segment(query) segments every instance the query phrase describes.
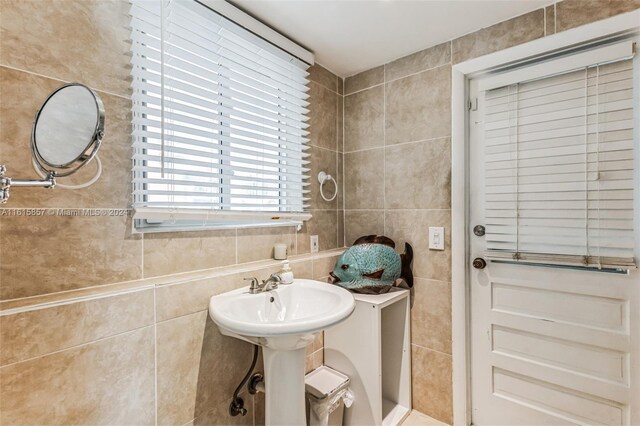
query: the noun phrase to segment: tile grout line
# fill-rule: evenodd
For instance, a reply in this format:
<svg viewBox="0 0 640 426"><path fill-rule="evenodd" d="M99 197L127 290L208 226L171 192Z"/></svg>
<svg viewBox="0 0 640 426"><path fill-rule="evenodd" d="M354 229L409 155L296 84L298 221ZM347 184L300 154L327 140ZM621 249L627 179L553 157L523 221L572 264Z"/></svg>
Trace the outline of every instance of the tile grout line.
<svg viewBox="0 0 640 426"><path fill-rule="evenodd" d="M341 175L340 170L337 169L340 165L340 121L341 123L340 117L338 113L341 109L340 108L340 100L343 98L339 94L336 100L336 175ZM340 243L340 199L338 196L338 179L337 181L338 176L336 176L336 246L341 247L343 246ZM335 77L339 79L336 84L339 86L340 84L339 77ZM343 114L344 112L344 104L342 107ZM341 180L344 180L344 174L343 174ZM344 92L344 83L342 91ZM344 229L344 222L342 226Z"/></svg>
<svg viewBox="0 0 640 426"><path fill-rule="evenodd" d="M47 353L26 358L19 361L12 362L4 365L0 366L0 370L4 369L11 366L22 363L33 361L42 358L60 353L71 350L76 349L93 344L106 340L134 333L141 330L152 327L154 324L149 324L137 327L132 329L120 332L112 335L106 336L93 340L86 342L81 343Z"/></svg>
<svg viewBox="0 0 640 426"><path fill-rule="evenodd" d="M382 184L383 206L383 235L386 235L386 149L387 145L386 130L386 94L387 90L386 71L386 63L383 67L383 85L384 83L383 92L383 120L382 124L383 128L383 179Z"/></svg>
<svg viewBox="0 0 640 426"><path fill-rule="evenodd" d="M391 148L392 147L405 145L410 144L414 144L426 142L430 142L439 140L444 139L451 138L450 134L443 136L438 136L438 137L421 140L417 140L397 143L375 147L361 149L352 151L344 152L344 154L350 154L368 151L385 148L387 147Z"/></svg>
<svg viewBox="0 0 640 426"><path fill-rule="evenodd" d="M452 67L453 65L453 40L449 40L450 54L450 58L449 62Z"/></svg>
<svg viewBox="0 0 640 426"><path fill-rule="evenodd" d="M311 83L313 83L331 92L339 95L338 91L337 90L338 87L336 85L336 90L334 90L317 81L311 79L307 80Z"/></svg>
<svg viewBox="0 0 640 426"><path fill-rule="evenodd" d="M257 426L256 423L256 395L252 395L251 397L252 403L252 422L253 426Z"/></svg>
<svg viewBox="0 0 640 426"><path fill-rule="evenodd" d="M388 83L392 83L402 79L418 75L419 74L430 71L447 66L451 66L452 61L448 61L439 65L428 68L412 73L386 81L386 76L383 76L383 82L349 93L344 95L345 97L365 91L374 88L384 85ZM386 63L384 69L383 74L386 74Z"/></svg>
<svg viewBox="0 0 640 426"><path fill-rule="evenodd" d="M57 77L49 76L39 73L20 68L13 66L5 64L0 64L0 68L4 68L20 72L54 81L65 83L70 83L73 81L68 81ZM118 97L127 100L131 101L131 96L124 95L115 93L108 90L99 89L98 87L90 86L88 84L86 85L96 91L103 93L107 95Z"/></svg>
<svg viewBox="0 0 640 426"><path fill-rule="evenodd" d="M343 239L341 247L346 247L346 200L345 189L346 185L345 162L345 134L344 130L345 126L345 97L343 94L342 99L342 161L342 211L343 233ZM343 80L343 92L344 94L344 89L346 81L347 80Z"/></svg>
<svg viewBox="0 0 640 426"><path fill-rule="evenodd" d="M388 83L392 83L402 79L415 76L426 72L431 71L447 66L451 66L451 61L447 61L449 62L444 62L439 65L438 65L423 69L419 71L395 78L388 81L385 80L385 84Z"/></svg>
<svg viewBox="0 0 640 426"><path fill-rule="evenodd" d="M443 45L451 42L451 39L449 39L437 44L428 46L412 52L403 55L399 57L395 57L395 58L385 63L384 65L389 65L394 63L395 62L399 61L404 60L410 57L424 52L428 50L432 50ZM362 71L365 72L367 71Z"/></svg>
<svg viewBox="0 0 640 426"><path fill-rule="evenodd" d="M345 97L360 93L370 89L378 87L383 85L384 84L384 80L382 83L380 83L370 86L360 89L350 93L344 95Z"/></svg>
<svg viewBox="0 0 640 426"><path fill-rule="evenodd" d="M145 270L144 268L145 264L144 259L145 261L144 251L145 235L143 232L141 235L141 279L145 279Z"/></svg>
<svg viewBox="0 0 640 426"><path fill-rule="evenodd" d="M328 148L313 144L309 143L305 145L311 147L312 147L320 149L327 151L334 152L339 152L333 149Z"/></svg>
<svg viewBox="0 0 640 426"><path fill-rule="evenodd" d="M298 226L294 226L294 230L295 246L295 254L297 255L299 254L298 239L298 235L299 231L298 230ZM300 226L304 226L304 224ZM300 230L301 232L301 229ZM287 257L288 259L288 256Z"/></svg>
<svg viewBox="0 0 640 426"><path fill-rule="evenodd" d="M164 324L174 320L181 319L182 319L189 316L205 312L209 313L208 312L208 307L205 307L205 308L185 313L181 313L181 314L165 318L159 321L157 321L157 324ZM216 296L223 293L216 293L211 296ZM240 288L242 287L237 287ZM229 290L232 291L234 290Z"/></svg>
<svg viewBox="0 0 640 426"><path fill-rule="evenodd" d="M445 280L433 278L429 278L417 276L414 276L414 280L415 279L426 281L436 282L442 284L450 285L452 284L451 279Z"/></svg>
<svg viewBox="0 0 640 426"><path fill-rule="evenodd" d="M155 425L158 426L158 348L157 341L158 343L157 334L157 298L156 294L158 289L154 286L153 293L154 315L153 333L154 339L154 390L155 398L154 396L155 416Z"/></svg>
<svg viewBox="0 0 640 426"><path fill-rule="evenodd" d="M447 357L452 357L452 354L444 352L434 349L424 346L418 344L413 342L411 342L411 345L423 349L438 353L439 354L449 356Z"/></svg>
<svg viewBox="0 0 640 426"><path fill-rule="evenodd" d="M312 278L316 275L314 274L315 260L315 253L313 254L311 254L311 260L310 258L311 268L311 274Z"/></svg>
<svg viewBox="0 0 640 426"><path fill-rule="evenodd" d="M378 208L363 209L359 208L353 208L349 211L360 211L364 212L371 211L383 211L388 210L386 211L403 212L422 212L451 211L451 208L434 209L430 209L412 208L411 209L405 208L388 208L390 209Z"/></svg>

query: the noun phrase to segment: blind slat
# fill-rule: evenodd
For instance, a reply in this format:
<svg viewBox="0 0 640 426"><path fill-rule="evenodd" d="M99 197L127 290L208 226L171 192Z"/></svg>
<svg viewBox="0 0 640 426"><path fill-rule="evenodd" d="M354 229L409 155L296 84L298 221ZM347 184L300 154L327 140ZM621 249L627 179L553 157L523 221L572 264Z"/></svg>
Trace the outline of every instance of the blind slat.
<svg viewBox="0 0 640 426"><path fill-rule="evenodd" d="M244 139L240 139L235 137L217 134L214 138L205 139L205 141L200 141L193 138L165 134L165 140L188 145L199 146L230 150L232 149L230 144L237 144L246 147L251 147L263 149L267 151L275 149L273 144L261 144L257 142L251 142ZM297 145L287 144L279 144L279 151L285 154L289 153L298 157L307 158L309 155L304 152L309 146L303 146L296 150ZM133 131L134 136L148 137L148 141L137 141L137 143L143 144L148 143L153 145L159 143L161 136L160 132L146 131ZM213 146L212 139L216 142L224 142L227 144ZM292 149L285 148L292 145ZM303 155L296 155L302 151Z"/></svg>
<svg viewBox="0 0 640 426"><path fill-rule="evenodd" d="M266 109L278 109L290 116L298 118L304 122L304 115L310 111L306 108L292 103L277 96L278 92L274 90L270 93L258 90L244 84L240 81L236 81L232 84L230 79L220 76L225 72L221 69L219 73L200 73L196 74L168 65L162 67L157 62L135 56L132 59L134 76L159 85L177 86L182 81L182 87L189 86L190 92L195 92L201 96L221 96L229 102L235 100L257 105ZM163 74L165 79L164 83L160 82ZM223 86L217 82L228 84ZM142 66L144 71L139 71Z"/></svg>
<svg viewBox="0 0 640 426"><path fill-rule="evenodd" d="M276 181L265 184L270 186L265 186L257 184L249 185L235 184L231 181L230 183L210 182L198 181L198 186L201 187L228 189L241 189L258 190L264 192L274 192L285 191L288 189L293 189L300 190L301 184L296 184L295 182L281 181ZM139 179L134 179L134 183L150 184L156 184L168 186L192 186L194 181L192 180L171 179L168 183L165 179L155 178L141 178ZM302 193L309 193L309 190L302 190Z"/></svg>
<svg viewBox="0 0 640 426"><path fill-rule="evenodd" d="M165 101L179 101L198 106L211 111L230 114L232 112L239 116L245 116L250 119L265 119L272 122L281 123L283 129L290 130L302 136L305 136L310 132L303 130L309 126L305 122L284 116L277 111L264 109L250 105L237 105L235 109L230 108L226 106L225 96L204 97L197 94L188 92L189 87L180 83L174 83L172 87L164 87L164 91ZM159 92L158 86L152 86L147 80L135 83L139 92L133 94L132 98L135 102L146 103L152 105L159 106L161 99Z"/></svg>
<svg viewBox="0 0 640 426"><path fill-rule="evenodd" d="M211 83L225 82L229 79L221 80L221 76L226 75L232 77L234 81L242 85L247 90L259 90L264 93L284 101L288 104L305 112L308 105L306 91L297 91L293 89L285 89L281 86L268 85L260 81L234 70L225 68L213 61L207 61L187 51L181 50L173 46L169 46L164 50L165 74L179 78L191 74L200 76L204 79L209 79ZM139 53L145 56L138 56L136 63L144 65L147 72L160 73L161 66L160 51L141 47ZM244 70L245 74L249 72L248 68Z"/></svg>
<svg viewBox="0 0 640 426"><path fill-rule="evenodd" d="M163 162L171 164L180 164L199 167L212 168L233 169L234 171L252 173L259 176L267 175L272 176L278 176L294 178L300 178L299 170L306 172L307 168L290 167L292 169L297 169L292 172L286 171L289 167L281 166L277 164L260 162L251 160L241 161L242 159L235 158L231 159L236 162L254 166L256 167L246 167L234 164L233 168L229 167L220 167L220 165L207 161L170 157L163 157L159 155L141 154L134 154L134 160L144 160L150 162L156 162L159 164Z"/></svg>
<svg viewBox="0 0 640 426"><path fill-rule="evenodd" d="M205 151L196 149L184 148L178 146L166 145L162 148L160 145L140 144L134 143L134 148L145 148L147 153L155 152L159 153L161 152L179 154L188 158L207 158L225 161L239 161L257 165L265 164L286 169L299 169L310 162L299 159L252 151L239 149L225 150L224 148L211 151ZM274 160L270 162L266 162L267 159ZM228 154L223 153L230 150Z"/></svg>
<svg viewBox="0 0 640 426"><path fill-rule="evenodd" d="M280 208L283 210L272 210L273 206L277 206L277 203L267 204L269 203L244 203L246 202L231 203L203 201L149 201L145 207L163 207L168 209L172 209L191 208L208 208L212 210L218 209L246 211L247 210L255 212L264 211L271 211L273 215L279 213L280 211L297 212L297 209L308 208L308 204L299 203L292 203ZM240 195L237 199L243 199Z"/></svg>
<svg viewBox="0 0 640 426"><path fill-rule="evenodd" d="M188 127L195 126L220 130L226 128L227 133L235 133L249 137L254 137L270 139L271 143L282 144L286 145L287 143L303 144L309 141L309 139L288 133L275 128L271 125L267 126L261 126L231 117L226 117L220 114L213 114L209 117L204 117L165 108L164 115L166 121L170 120L174 123L182 123ZM147 118L136 119L138 124L154 127L159 127L161 118L159 110L144 106L139 108L139 112L147 116Z"/></svg>
<svg viewBox="0 0 640 426"><path fill-rule="evenodd" d="M296 188L309 186L311 183L304 181L294 181L274 174L272 178L258 177L253 176L247 177L237 174L230 175L229 173L222 173L225 171L215 172L208 171L206 172L192 169L194 168L184 169L170 167L167 165L164 169L159 167L147 166L146 170L149 176L161 176L163 171L167 174L174 176L178 179L185 177L194 177L196 181L195 177L204 177L210 179L224 179L232 185L234 181L247 182L255 184L259 183L272 184L284 184ZM142 183L149 178L134 178L134 183ZM167 182L163 178L162 182ZM180 167L180 164L175 165Z"/></svg>

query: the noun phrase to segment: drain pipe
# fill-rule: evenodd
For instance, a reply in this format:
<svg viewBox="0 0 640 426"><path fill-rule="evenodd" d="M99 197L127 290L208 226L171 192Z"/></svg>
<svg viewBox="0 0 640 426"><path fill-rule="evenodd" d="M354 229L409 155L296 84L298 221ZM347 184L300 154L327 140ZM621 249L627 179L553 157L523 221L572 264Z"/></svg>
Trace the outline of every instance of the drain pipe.
<svg viewBox="0 0 640 426"><path fill-rule="evenodd" d="M248 391L252 396L259 392L265 393L265 388L264 377L262 373L254 373L247 385Z"/></svg>
<svg viewBox="0 0 640 426"><path fill-rule="evenodd" d="M253 359L249 370L235 390L233 396L232 400L229 407L229 414L234 417L240 415L244 416L247 414L247 410L244 406L244 402L242 398L238 396L238 394L242 388L250 378L253 371L257 362L259 347L258 345L253 345Z"/></svg>

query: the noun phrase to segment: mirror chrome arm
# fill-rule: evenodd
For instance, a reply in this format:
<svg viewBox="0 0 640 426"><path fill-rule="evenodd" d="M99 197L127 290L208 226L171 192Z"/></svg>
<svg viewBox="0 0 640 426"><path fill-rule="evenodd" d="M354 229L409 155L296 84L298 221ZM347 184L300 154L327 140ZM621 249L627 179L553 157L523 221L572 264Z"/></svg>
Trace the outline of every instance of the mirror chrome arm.
<svg viewBox="0 0 640 426"><path fill-rule="evenodd" d="M55 173L52 172L48 173L47 178L39 180L29 179L13 179L5 175L7 170L5 165L0 165L0 204L3 204L7 202L10 196L10 187L33 187L54 188L56 184Z"/></svg>

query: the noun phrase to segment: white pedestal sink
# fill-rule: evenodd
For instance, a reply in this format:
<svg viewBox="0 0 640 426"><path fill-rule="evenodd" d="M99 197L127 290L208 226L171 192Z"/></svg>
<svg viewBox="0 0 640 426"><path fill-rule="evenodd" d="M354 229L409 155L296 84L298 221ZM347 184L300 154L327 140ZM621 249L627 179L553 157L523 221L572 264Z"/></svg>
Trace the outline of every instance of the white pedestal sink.
<svg viewBox="0 0 640 426"><path fill-rule="evenodd" d="M315 334L348 318L355 308L355 302L351 293L340 287L312 280L296 279L293 284L280 285L277 289L256 294L250 294L247 287L212 297L209 306L209 312L212 319L218 326L223 334L241 339L263 347L266 409L265 425L293 425L298 426L306 424L304 395L305 347L314 340Z"/></svg>

